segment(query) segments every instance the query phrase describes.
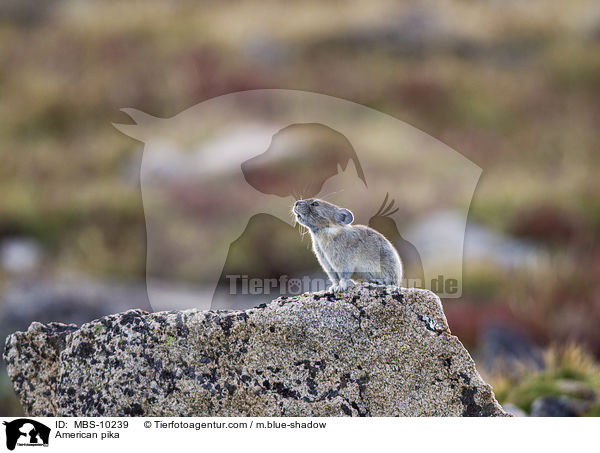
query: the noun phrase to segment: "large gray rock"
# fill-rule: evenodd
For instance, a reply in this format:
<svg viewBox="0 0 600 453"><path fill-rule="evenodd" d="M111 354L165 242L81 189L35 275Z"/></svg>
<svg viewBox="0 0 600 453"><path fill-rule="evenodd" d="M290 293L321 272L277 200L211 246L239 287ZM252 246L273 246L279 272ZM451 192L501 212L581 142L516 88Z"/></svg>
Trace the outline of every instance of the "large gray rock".
<svg viewBox="0 0 600 453"><path fill-rule="evenodd" d="M89 416L99 415L196 416L336 416L349 415L394 416L507 416L497 403L490 387L480 377L471 358L458 339L451 335L439 300L433 293L422 290L402 290L392 287L357 286L339 295L323 292L280 299L247 311L219 312L193 310L151 313L135 310L98 319L78 327L74 325L33 323L27 331L10 335L6 341L5 357L10 377L28 415Z"/></svg>
<svg viewBox="0 0 600 453"><path fill-rule="evenodd" d="M106 315L135 308L151 310L145 284L124 284L117 282L104 282L79 278L75 280L61 280L33 281L26 279L3 286L0 296L0 344L4 344L6 336L16 330L24 330L34 321L47 323L57 319L64 322L81 324ZM0 416L9 416L20 415L19 406L9 381L3 361L0 360Z"/></svg>

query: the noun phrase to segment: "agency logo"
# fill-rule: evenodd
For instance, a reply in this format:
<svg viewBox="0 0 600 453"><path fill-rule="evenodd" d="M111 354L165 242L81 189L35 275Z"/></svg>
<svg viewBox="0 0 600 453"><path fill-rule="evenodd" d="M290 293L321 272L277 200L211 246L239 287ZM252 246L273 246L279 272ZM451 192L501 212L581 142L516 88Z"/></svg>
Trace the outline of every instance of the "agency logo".
<svg viewBox="0 0 600 453"><path fill-rule="evenodd" d="M381 233L394 245L404 265L402 286L431 289L442 297L460 297L462 290L462 261L467 214L482 169L459 153L425 133L389 115L355 103L325 95L293 90L254 90L224 95L201 103L173 117L160 119L134 109L123 109L136 124L114 124L118 130L144 143L140 179L147 234L146 279L150 301L155 311L194 307L205 309L245 309L275 297L325 289L331 283L312 252L309 234L296 221L291 209L298 199L319 198L353 212L354 224L367 225Z"/></svg>
<svg viewBox="0 0 600 453"><path fill-rule="evenodd" d="M48 446L51 429L45 425L37 421L25 418L21 418L8 422L2 422L5 426L6 440L6 445L9 450L14 450L16 446L22 446L26 447L33 446Z"/></svg>

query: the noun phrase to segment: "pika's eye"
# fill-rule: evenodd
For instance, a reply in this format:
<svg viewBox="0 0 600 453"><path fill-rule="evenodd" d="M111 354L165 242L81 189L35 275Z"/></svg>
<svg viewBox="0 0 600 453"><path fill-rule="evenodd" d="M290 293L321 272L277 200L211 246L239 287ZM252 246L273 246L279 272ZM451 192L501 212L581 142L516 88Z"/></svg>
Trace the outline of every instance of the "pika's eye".
<svg viewBox="0 0 600 453"><path fill-rule="evenodd" d="M315 201L316 202L311 203L311 206L318 206L319 204L319 203Z"/></svg>

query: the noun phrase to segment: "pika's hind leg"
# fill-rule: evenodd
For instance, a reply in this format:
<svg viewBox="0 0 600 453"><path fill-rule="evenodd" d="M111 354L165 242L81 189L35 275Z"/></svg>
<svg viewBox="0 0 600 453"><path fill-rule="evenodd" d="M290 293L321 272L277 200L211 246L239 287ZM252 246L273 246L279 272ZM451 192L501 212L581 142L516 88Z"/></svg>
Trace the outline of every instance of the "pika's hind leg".
<svg viewBox="0 0 600 453"><path fill-rule="evenodd" d="M357 285L355 281L351 279L351 277L353 273L352 271L344 271L346 272L341 272L339 273L340 279L338 286L339 284L339 289L343 291L347 289L352 286L353 286Z"/></svg>

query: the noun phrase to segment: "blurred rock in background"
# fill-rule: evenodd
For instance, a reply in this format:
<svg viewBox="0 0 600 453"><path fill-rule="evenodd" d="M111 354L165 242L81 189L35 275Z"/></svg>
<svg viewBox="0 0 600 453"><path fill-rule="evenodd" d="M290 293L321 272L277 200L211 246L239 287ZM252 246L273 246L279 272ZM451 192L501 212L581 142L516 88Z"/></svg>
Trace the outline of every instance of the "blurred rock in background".
<svg viewBox="0 0 600 453"><path fill-rule="evenodd" d="M28 238L8 238L0 243L0 264L2 268L6 273L14 275L30 274L40 265L41 253L39 245L36 241Z"/></svg>
<svg viewBox="0 0 600 453"><path fill-rule="evenodd" d="M3 303L0 309L0 331L4 337L8 330L25 330L33 320L46 323L58 320L65 323L74 323L79 325L100 317L134 308L139 308L146 311L152 311L147 298L145 285L127 285L81 279L74 281L53 281L18 284L6 290L2 297Z"/></svg>
<svg viewBox="0 0 600 453"><path fill-rule="evenodd" d="M488 372L494 374L501 373L506 376L516 378L543 369L544 363L541 348L532 342L527 333L512 326L494 323L481 329L481 335L478 341L478 357L480 365Z"/></svg>

